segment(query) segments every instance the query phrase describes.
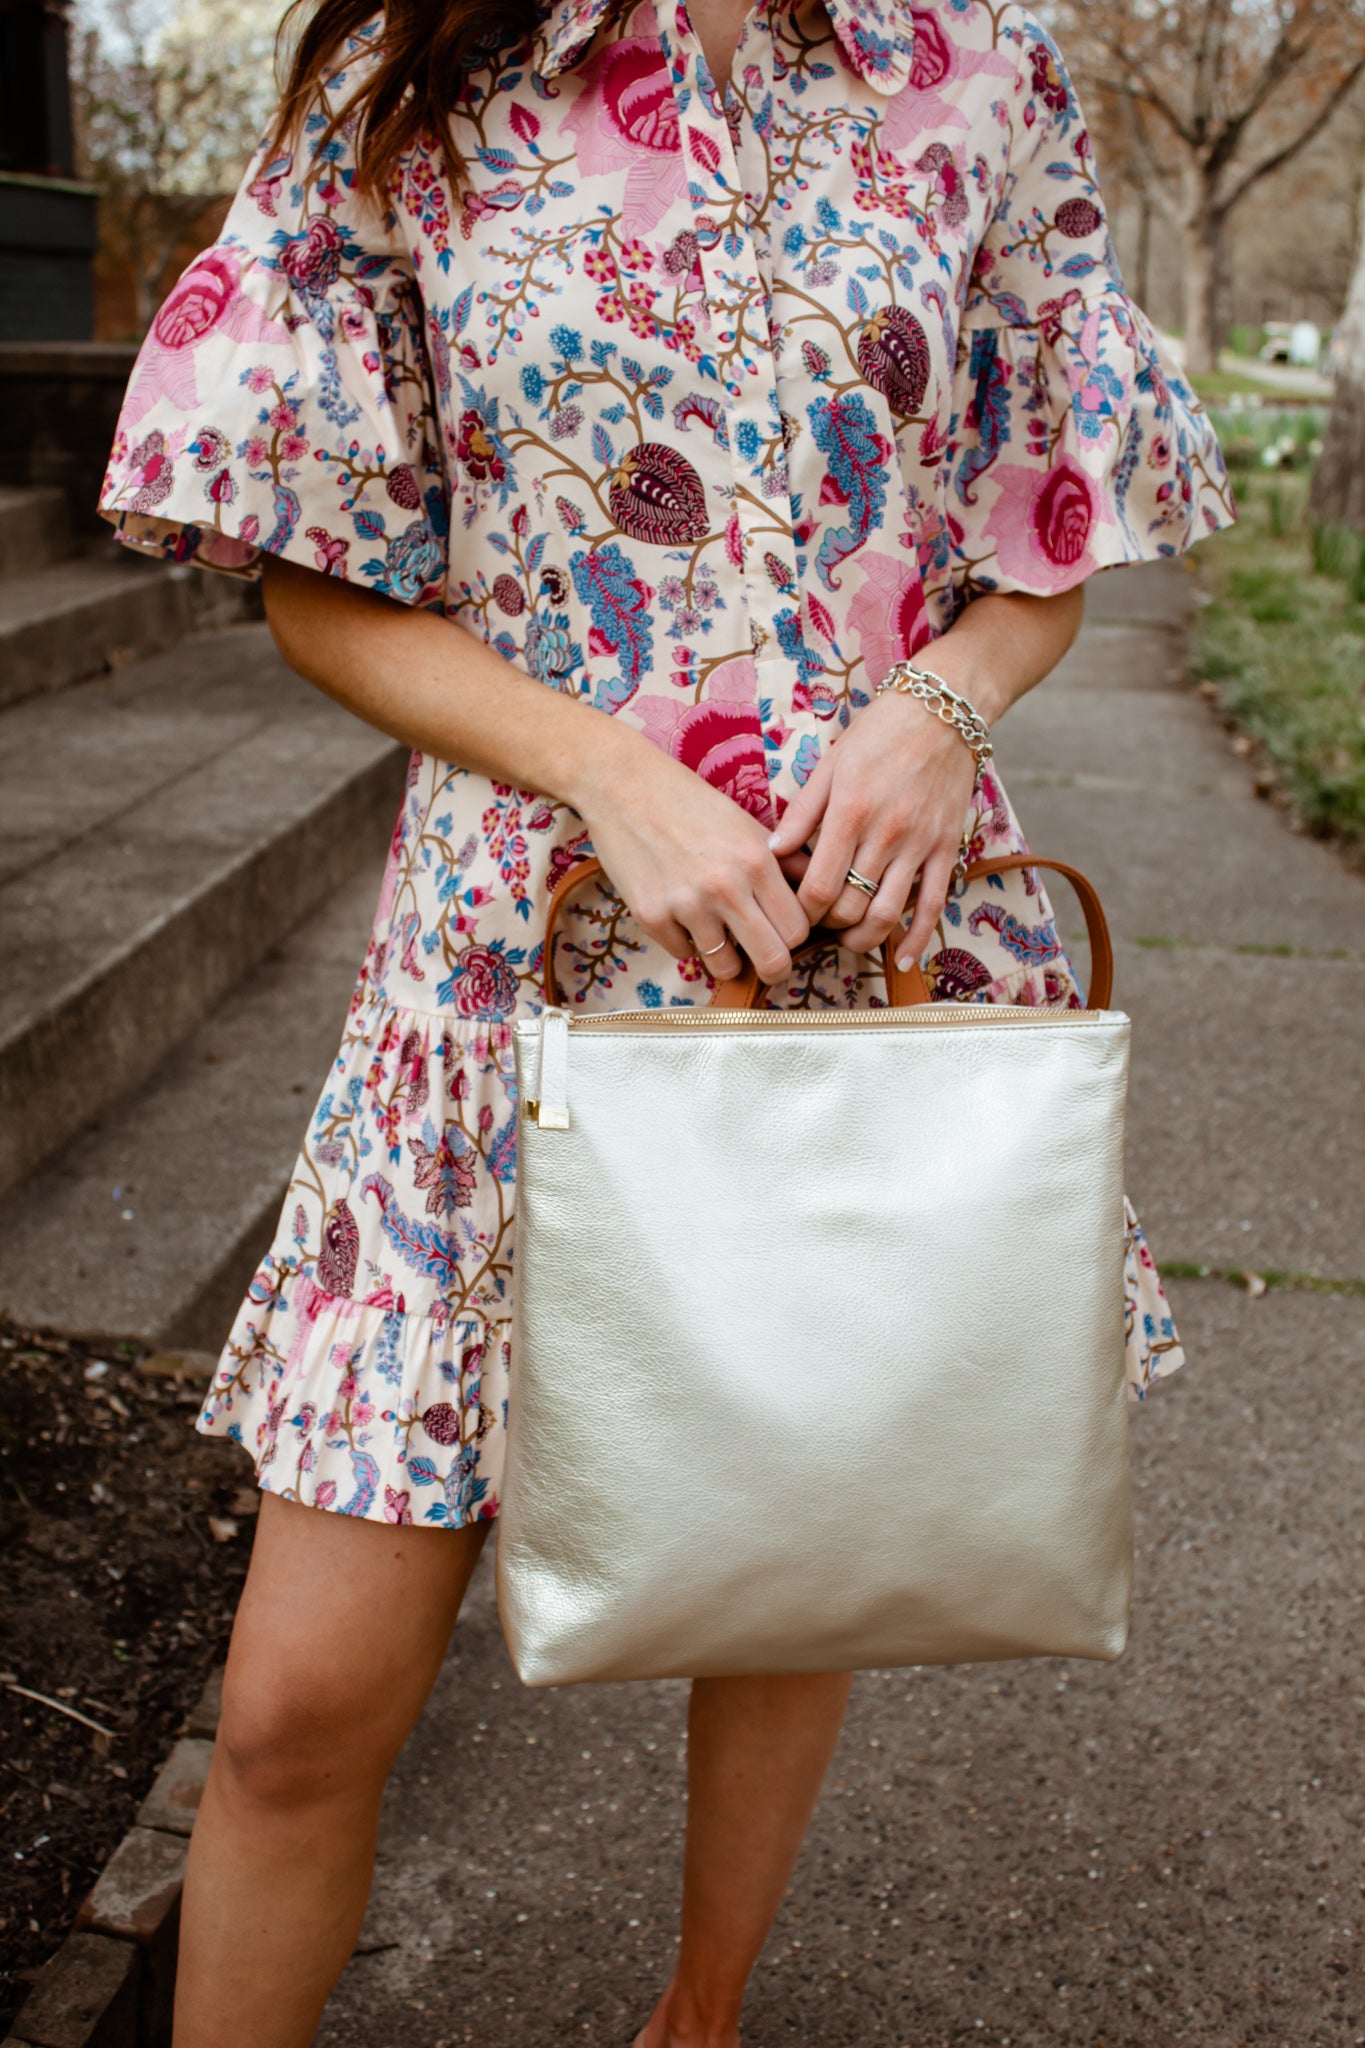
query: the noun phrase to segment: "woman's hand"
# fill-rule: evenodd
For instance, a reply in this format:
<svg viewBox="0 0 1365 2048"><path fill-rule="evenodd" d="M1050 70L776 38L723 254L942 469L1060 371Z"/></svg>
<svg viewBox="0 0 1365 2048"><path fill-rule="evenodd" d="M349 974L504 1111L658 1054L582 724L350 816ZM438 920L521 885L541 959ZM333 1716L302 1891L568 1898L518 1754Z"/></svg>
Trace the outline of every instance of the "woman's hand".
<svg viewBox="0 0 1365 2048"><path fill-rule="evenodd" d="M536 681L460 624L269 555L264 558L266 610L275 641L288 664L359 716L407 745L501 782L559 797L586 819L604 866L647 931L678 958L696 951L714 976L733 977L739 965L727 928L769 981L787 977L791 954L817 919L844 927L845 942L861 950L881 943L901 917L917 872L923 875L914 923L898 954L902 961L923 951L944 899L969 801L973 761L963 742L916 703L889 691L861 710L788 810L772 843L754 819L628 726ZM1060 595L988 594L973 600L933 646L933 660L991 723L1055 665L1076 635L1084 599L1078 586ZM881 884L874 903L844 883L850 865Z"/></svg>
<svg viewBox="0 0 1365 2048"><path fill-rule="evenodd" d="M767 844L789 873L795 872L807 842L812 847L800 880L797 900L811 923L840 927L842 942L858 953L878 948L899 925L918 876L919 888L912 922L895 955L902 968L922 956L945 902L975 780L975 759L960 735L912 698L890 689L862 708L824 754L800 794L790 804ZM871 899L846 880L851 868L879 886Z"/></svg>
<svg viewBox="0 0 1365 2048"><path fill-rule="evenodd" d="M644 734L535 681L461 625L273 557L266 557L266 606L272 631L285 661L360 716L404 742L495 779L560 797L584 818L606 871L644 930L677 958L706 954L702 964L714 978L733 978L741 965L728 930L767 981L783 981L791 970L791 951L808 935L809 921L767 843L766 829L725 795L660 750Z"/></svg>
<svg viewBox="0 0 1365 2048"><path fill-rule="evenodd" d="M861 709L823 757L768 842L787 874L799 880L799 900L810 921L840 927L844 943L856 951L872 950L894 932L920 878L912 923L897 945L896 960L902 968L921 958L945 903L974 785L975 763L963 739L913 698L889 689ZM1085 603L1081 584L1047 597L1018 592L984 594L969 603L929 650L933 666L992 725L1059 662L1078 633ZM880 886L872 900L845 881L850 867Z"/></svg>
<svg viewBox="0 0 1365 2048"><path fill-rule="evenodd" d="M792 951L807 937L811 923L768 845L766 829L732 799L637 735L620 732L619 739L636 742L620 752L603 747L591 763L584 788L572 799L588 826L595 851L638 924L676 959L696 955L713 978L728 979L741 971L735 940L767 983L780 982L790 973Z"/></svg>

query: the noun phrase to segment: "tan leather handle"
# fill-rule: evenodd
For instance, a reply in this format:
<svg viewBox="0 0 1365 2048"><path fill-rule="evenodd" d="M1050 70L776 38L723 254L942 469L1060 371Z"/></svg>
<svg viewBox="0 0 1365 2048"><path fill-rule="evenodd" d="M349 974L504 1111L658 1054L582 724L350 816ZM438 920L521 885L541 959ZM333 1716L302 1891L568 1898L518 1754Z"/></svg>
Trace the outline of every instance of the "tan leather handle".
<svg viewBox="0 0 1365 2048"><path fill-rule="evenodd" d="M1113 988L1113 948L1107 920L1097 892L1087 876L1071 865L1029 853L998 856L975 863L966 870L966 880L973 881L995 874L1030 868L1042 868L1061 875L1070 882L1080 903L1086 925L1091 958L1086 1000L1088 1009L1105 1009L1109 1007Z"/></svg>
<svg viewBox="0 0 1365 2048"><path fill-rule="evenodd" d="M1026 852L995 857L975 863L967 871L968 882L1024 868L1043 868L1064 876L1073 886L1084 914L1091 951L1091 975L1087 999L1090 1009L1107 1009L1112 994L1113 960L1111 936L1100 900L1088 877L1072 866ZM557 1007L561 998L553 961L554 942L566 899L577 887L606 872L596 857L580 861L563 874L551 894L546 917L543 960L543 984L546 1004ZM903 970L897 966L889 944L881 949L889 1002L897 1007L930 1001L929 988L918 962ZM716 983L710 1007L747 1009L757 1007L764 988L754 966L745 959L740 975ZM838 943L838 932L823 930L812 935L805 943Z"/></svg>

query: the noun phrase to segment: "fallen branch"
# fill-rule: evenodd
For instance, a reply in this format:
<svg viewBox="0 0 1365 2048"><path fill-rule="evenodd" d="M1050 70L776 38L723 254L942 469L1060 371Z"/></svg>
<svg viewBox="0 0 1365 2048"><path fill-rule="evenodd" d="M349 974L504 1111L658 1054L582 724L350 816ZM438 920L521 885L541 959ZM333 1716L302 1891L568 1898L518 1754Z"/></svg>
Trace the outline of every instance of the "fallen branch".
<svg viewBox="0 0 1365 2048"><path fill-rule="evenodd" d="M116 1739L115 1732L63 1702L13 1682L5 1681L4 1689L45 1706L77 1722L111 1742Z"/></svg>

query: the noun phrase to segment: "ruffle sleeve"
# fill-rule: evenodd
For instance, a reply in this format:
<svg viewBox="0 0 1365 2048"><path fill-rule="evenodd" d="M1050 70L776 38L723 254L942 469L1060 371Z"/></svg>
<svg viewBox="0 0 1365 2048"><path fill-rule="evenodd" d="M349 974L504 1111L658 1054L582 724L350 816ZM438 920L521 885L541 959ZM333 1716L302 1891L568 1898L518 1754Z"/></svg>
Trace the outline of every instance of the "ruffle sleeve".
<svg viewBox="0 0 1365 2048"><path fill-rule="evenodd" d="M1162 354L1152 324L1124 290L1082 112L1056 45L1033 17L1027 17L1011 119L1013 139L998 203L974 258L961 323L948 442L948 525L953 541L953 582L963 598L994 591L1046 595L1067 589L1101 567L1179 554L1235 517L1227 475L1212 426L1195 394Z"/></svg>
<svg viewBox="0 0 1365 2048"><path fill-rule="evenodd" d="M142 346L126 394L99 506L129 545L241 575L257 574L265 551L414 604L441 603L447 565L448 501L421 298L396 214L358 193L352 135L323 140L332 106L349 95L358 65L372 60L362 43L328 82L327 96L294 155L258 150L243 179L218 241L191 263L161 307Z"/></svg>

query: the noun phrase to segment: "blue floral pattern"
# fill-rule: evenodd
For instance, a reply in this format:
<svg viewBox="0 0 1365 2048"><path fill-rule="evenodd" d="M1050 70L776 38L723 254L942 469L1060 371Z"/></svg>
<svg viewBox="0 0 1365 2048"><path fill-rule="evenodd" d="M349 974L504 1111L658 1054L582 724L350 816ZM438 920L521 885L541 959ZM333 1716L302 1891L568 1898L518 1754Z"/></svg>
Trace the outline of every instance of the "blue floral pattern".
<svg viewBox="0 0 1365 2048"><path fill-rule="evenodd" d="M1052 37L1016 0L756 0L725 88L712 79L682 0L552 0L532 44L490 53L453 116L469 172L457 188L432 140L411 149L381 204L360 196L350 132L322 141L328 117L372 61L376 23L349 44L296 152L257 154L216 244L189 267L155 318L128 390L101 504L129 545L249 576L267 551L461 621L517 666L599 715L622 718L760 818L773 821L894 659L922 651L983 593L1060 591L1109 564L1176 554L1233 515L1209 422L1120 281L1083 115ZM543 910L555 878L588 847L582 821L561 802L415 754L343 1043L305 1141L275 1242L237 1316L200 1424L246 1444L267 1488L346 1513L453 1525L496 1512L510 1355L515 1128L509 1021L537 1004ZM1080 993L1037 876L1027 870L950 899L924 963L936 999L1076 1003ZM567 1000L583 1008L696 1003L710 988L701 965L662 954L606 886L582 894L560 944ZM1130 1388L1137 1396L1182 1358L1157 1276L1130 1211L1126 1299ZM804 956L774 1005L876 1003L886 993L871 961L833 949ZM983 775L965 826L976 855L1025 845L999 778Z"/></svg>

